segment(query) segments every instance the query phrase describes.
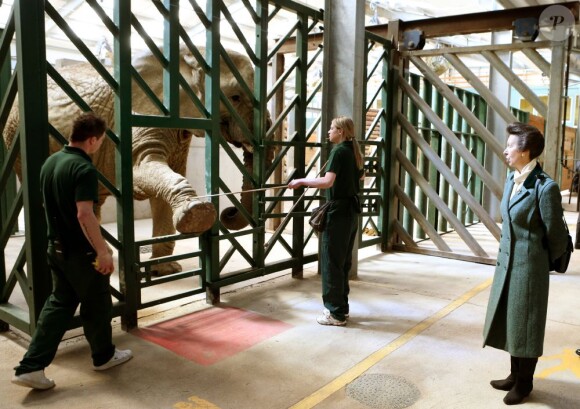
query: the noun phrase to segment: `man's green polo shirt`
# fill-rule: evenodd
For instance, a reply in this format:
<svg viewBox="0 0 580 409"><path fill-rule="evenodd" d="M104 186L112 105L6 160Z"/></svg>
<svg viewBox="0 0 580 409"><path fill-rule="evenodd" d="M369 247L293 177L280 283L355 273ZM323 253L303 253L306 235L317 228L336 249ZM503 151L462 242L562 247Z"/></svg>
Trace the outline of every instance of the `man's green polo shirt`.
<svg viewBox="0 0 580 409"><path fill-rule="evenodd" d="M77 218L77 209L76 202L83 201L98 202L98 173L92 162L91 158L81 149L75 147L65 146L62 150L50 156L43 165L40 177L48 228L48 239L52 241L59 239L63 246L65 251L90 251L92 247L83 232Z"/></svg>

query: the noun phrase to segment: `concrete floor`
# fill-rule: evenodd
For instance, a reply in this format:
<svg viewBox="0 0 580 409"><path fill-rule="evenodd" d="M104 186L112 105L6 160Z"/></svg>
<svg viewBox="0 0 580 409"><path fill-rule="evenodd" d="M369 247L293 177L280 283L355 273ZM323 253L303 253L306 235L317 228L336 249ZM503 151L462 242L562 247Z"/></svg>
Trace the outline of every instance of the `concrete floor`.
<svg viewBox="0 0 580 409"><path fill-rule="evenodd" d="M27 345L26 337L12 331L0 334L0 408L7 409L27 407L91 409L106 408L142 409L250 409L307 408L328 409L404 408L489 409L505 407L502 400L505 393L491 388L488 381L506 376L509 370L509 356L505 352L482 347L482 329L493 270L491 266L406 253L375 254L370 252L359 262L359 278L351 283L351 319L346 327L319 326L314 319L321 312L320 283L315 264L310 264L301 281L282 275L260 283L222 293L222 306L237 307L290 325L287 329L227 358L210 365L201 365L119 328L118 320L114 321L114 340L119 348L132 348L135 358L128 363L105 372L92 371L88 345L78 330L71 332L46 372L58 385L52 390L37 392L11 384L12 369L21 358ZM525 407L565 409L580 408L580 358L573 353L580 345L580 251L575 251L568 273L551 275L551 291L544 357L538 364L533 392ZM162 307L145 312L138 321L141 328L210 308L200 296L168 310ZM576 213L568 213L570 228L575 229ZM237 342L233 333L231 343Z"/></svg>

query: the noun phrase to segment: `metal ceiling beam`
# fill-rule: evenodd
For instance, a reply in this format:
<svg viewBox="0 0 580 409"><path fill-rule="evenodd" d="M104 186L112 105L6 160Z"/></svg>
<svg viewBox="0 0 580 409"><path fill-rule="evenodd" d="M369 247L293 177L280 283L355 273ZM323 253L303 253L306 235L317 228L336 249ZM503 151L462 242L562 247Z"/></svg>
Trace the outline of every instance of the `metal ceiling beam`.
<svg viewBox="0 0 580 409"><path fill-rule="evenodd" d="M440 18L411 21L400 23L400 33L409 30L420 30L424 32L425 38L429 38L453 35L465 35L485 32L506 31L512 30L514 20L529 17L539 17L542 12L546 8L555 5L551 4L549 5L544 5L520 8L468 14L458 16L438 17ZM557 3L569 9L577 21L579 14L579 2L573 2ZM387 26L382 30L386 34Z"/></svg>
<svg viewBox="0 0 580 409"><path fill-rule="evenodd" d="M512 30L514 20L529 17L538 17L545 8L555 5L551 4L521 8L477 13L410 21L398 21L400 36L404 31L417 29L423 31L426 38L432 38L456 35L465 35L490 32ZM388 23L383 25L369 26L366 30L387 39ZM570 2L556 3L569 9L577 21L578 21L580 5L578 1ZM316 49L322 42L322 34L314 34L309 36L309 46L311 50ZM295 51L295 39L291 37L279 51L283 53L290 53Z"/></svg>

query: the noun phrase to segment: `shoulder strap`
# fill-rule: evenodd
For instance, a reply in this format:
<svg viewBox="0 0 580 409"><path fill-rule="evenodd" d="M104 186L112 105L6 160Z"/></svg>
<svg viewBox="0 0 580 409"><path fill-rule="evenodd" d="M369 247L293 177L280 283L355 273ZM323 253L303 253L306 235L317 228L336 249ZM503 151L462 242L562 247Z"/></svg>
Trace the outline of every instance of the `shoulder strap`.
<svg viewBox="0 0 580 409"><path fill-rule="evenodd" d="M536 180L534 187L535 196L536 206L537 206L541 219L541 210L539 205L538 190L538 185L540 181L540 177L539 176ZM543 221L542 222L543 224Z"/></svg>
<svg viewBox="0 0 580 409"><path fill-rule="evenodd" d="M541 174L537 175L537 179L534 187L535 193L536 203L542 224L545 230L547 228L543 222L541 212L541 208L539 204L538 193L538 185L540 182L540 180L544 180L546 178L543 174L539 173ZM565 218L564 213L562 213L562 218L567 232L569 235L569 230Z"/></svg>

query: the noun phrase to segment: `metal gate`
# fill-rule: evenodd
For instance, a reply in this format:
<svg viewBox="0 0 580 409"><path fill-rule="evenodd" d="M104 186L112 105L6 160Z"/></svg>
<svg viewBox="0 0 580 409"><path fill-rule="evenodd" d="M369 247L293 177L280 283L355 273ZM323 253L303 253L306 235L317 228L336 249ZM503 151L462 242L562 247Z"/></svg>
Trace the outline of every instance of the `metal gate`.
<svg viewBox="0 0 580 409"><path fill-rule="evenodd" d="M560 155L558 147L562 144L562 101L564 93L563 78L569 37L547 41L512 41L511 35L507 43L475 46L452 46L446 44L453 35L494 31L511 30L515 20L521 18L538 18L548 5L528 8L412 22L399 24L395 37L399 39L398 65L394 81L396 87L392 161L396 164L391 182L393 187L392 206L393 233L391 243L394 249L493 264L500 232L497 220L492 214L501 199L507 169L503 159L505 124L516 121L529 122L528 113L509 108L507 103L497 97L491 84L494 78L500 78L532 106L537 113L546 119L545 136L547 142L542 166L558 180ZM521 73L506 62L505 54L515 54L519 59L528 58L549 80L549 103L545 103L521 77ZM492 78L488 84L465 63L466 58L486 62ZM463 88L451 85L445 76L452 69L455 82L465 82ZM428 39L433 39L431 50L416 49ZM567 3L572 13L578 16L578 4Z"/></svg>
<svg viewBox="0 0 580 409"><path fill-rule="evenodd" d="M374 246L384 247L384 243L388 201L384 200L388 193L388 182L390 178L391 167L388 159L390 155L390 130L388 125L393 118L389 115L392 111L391 101L390 74L389 65L392 53L392 43L384 38L366 30L365 35L365 65L366 69L364 81L364 118L361 122L365 128L359 133L362 135L361 146L364 151L365 165L365 179L363 188L361 192L363 211L360 216L359 235L359 248Z"/></svg>
<svg viewBox="0 0 580 409"><path fill-rule="evenodd" d="M154 0L148 3L148 14L158 16L146 26L137 16L134 2L117 0L112 10L105 10L98 1L75 2L69 7L57 9L48 1L30 3L22 0L15 0L8 22L0 40L0 65L2 69L0 119L3 128L17 94L21 121L15 137L2 160L1 191L14 179L9 175L19 156L22 164L22 183L14 197L2 201L0 244L4 263L0 266L0 320L5 331L8 324L32 334L42 305L51 288L50 274L46 265L45 227L38 177L41 165L49 153L49 139L41 136L51 134L51 143L63 144L66 138L48 120L47 80L63 93L73 108L70 114L95 108L58 68L47 63L45 29L58 30L61 40L73 46L87 61L95 80L103 81L112 93L112 126L107 135L114 148L116 172L112 179L101 174L100 181L114 199L118 221L102 231L118 257L120 275L113 285L114 315L121 316L124 328L129 329L137 325L137 310L206 292L209 301L218 302L220 287L287 269L301 271L303 264L316 259L311 233L302 241L303 220L293 219L293 238L272 223L266 232L266 222L284 218L280 204L295 201L281 187L291 176L282 170L291 150L295 167L303 169L306 147L320 145L306 141L319 122L314 114L308 123L306 117L319 98L320 85L313 88L307 84L322 80L313 62L320 61L320 53L308 53L307 38L309 33L321 30L322 12L292 1L237 1L215 0L200 1ZM188 233L168 233L136 238L133 197L132 137L141 128L168 135L187 128L205 139L205 190L220 217L209 231L200 236ZM83 39L78 37L67 19L80 6L111 40L113 65L107 68L104 57L92 50ZM133 62L133 46L129 38L140 42L162 78L162 91L156 91ZM279 58L281 47L295 41L291 66L272 82L268 76L269 65ZM186 81L179 67L183 46L203 79L199 84L206 92L201 92ZM236 66L235 57L228 49L233 46L252 63L254 75L250 78ZM237 140L227 142L222 127L224 115L241 130ZM234 95L226 94L220 80L220 72L226 72L241 91ZM175 266L182 264L168 275L158 276L153 273L160 265ZM144 99L153 108L145 114L136 112L134 104ZM242 27L233 16L233 12L246 13L251 23ZM238 107L243 101L248 104L252 120L243 119ZM16 228L21 212L24 216L23 235L19 237L11 234ZM195 115L184 114L180 109L184 100L195 107ZM267 36L279 26L291 28L275 39ZM234 34L235 44L226 42L221 33L227 30ZM163 32L162 44L155 44L151 32ZM291 97L284 93L285 86L295 91ZM16 55L11 58L10 45L15 44ZM245 191L259 191L238 195L239 185ZM172 249L156 255L155 248ZM143 95L136 97L135 88ZM20 296L24 302L14 302Z"/></svg>

